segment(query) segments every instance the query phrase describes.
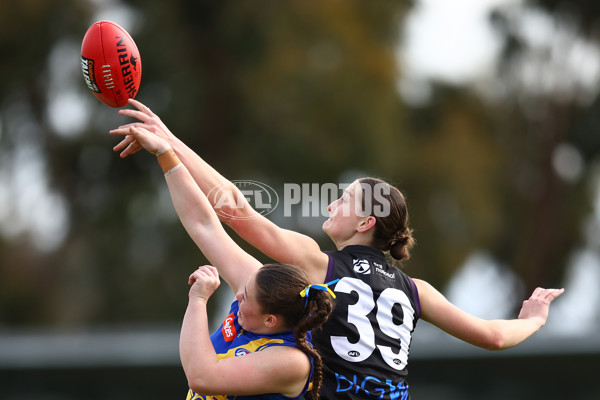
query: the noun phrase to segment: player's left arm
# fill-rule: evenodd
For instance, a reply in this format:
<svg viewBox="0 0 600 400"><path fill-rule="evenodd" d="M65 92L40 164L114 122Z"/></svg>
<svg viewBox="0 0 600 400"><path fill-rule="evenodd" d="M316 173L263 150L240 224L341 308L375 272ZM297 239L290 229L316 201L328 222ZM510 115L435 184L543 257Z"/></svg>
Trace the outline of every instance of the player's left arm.
<svg viewBox="0 0 600 400"><path fill-rule="evenodd" d="M455 337L479 347L491 350L499 350L512 347L522 342L540 329L546 323L551 302L563 293L565 289L547 289L537 288L528 300L524 301L518 318L507 320L485 320L472 315L460 309L448 301L443 295L427 282L415 279L418 290L422 313L422 318Z"/></svg>

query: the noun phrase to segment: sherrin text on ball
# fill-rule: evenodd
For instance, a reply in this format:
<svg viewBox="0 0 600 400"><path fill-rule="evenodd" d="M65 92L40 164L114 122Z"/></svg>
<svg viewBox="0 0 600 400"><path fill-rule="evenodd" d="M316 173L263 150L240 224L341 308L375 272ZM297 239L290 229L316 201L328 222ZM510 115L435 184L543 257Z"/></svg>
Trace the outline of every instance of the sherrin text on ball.
<svg viewBox="0 0 600 400"><path fill-rule="evenodd" d="M142 70L140 54L134 41L127 31L116 23L109 21L100 21L93 24L86 33L83 39L81 51L81 66L85 83L92 93L103 103L111 107L119 108L127 104L129 98L135 98L140 86Z"/></svg>

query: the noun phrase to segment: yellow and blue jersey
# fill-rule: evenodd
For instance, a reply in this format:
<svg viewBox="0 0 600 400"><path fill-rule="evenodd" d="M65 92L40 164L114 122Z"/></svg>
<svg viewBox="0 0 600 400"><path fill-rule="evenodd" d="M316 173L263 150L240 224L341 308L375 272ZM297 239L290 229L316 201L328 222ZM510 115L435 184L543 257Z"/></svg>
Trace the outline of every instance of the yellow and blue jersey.
<svg viewBox="0 0 600 400"><path fill-rule="evenodd" d="M262 334L255 334L250 332L244 331L238 323L238 319L237 315L239 308L239 302L236 300L232 303L229 315L225 318L220 327L211 336L211 341L219 359L230 358L260 351L271 346L283 346L298 347L295 342L294 335L292 331L278 333L270 335ZM273 393L247 396L225 395L200 395L189 389L186 400L283 400L298 399L305 394L308 388L308 383L302 394L297 397L288 397L277 393ZM309 381L312 381L313 365L313 361L310 357L311 365L311 369ZM310 343L310 332L308 339Z"/></svg>

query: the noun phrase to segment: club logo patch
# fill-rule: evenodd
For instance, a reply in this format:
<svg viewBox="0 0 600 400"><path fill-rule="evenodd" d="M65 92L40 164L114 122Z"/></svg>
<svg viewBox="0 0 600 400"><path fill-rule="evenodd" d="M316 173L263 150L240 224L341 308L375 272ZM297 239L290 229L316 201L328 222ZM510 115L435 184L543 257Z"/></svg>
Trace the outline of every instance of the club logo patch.
<svg viewBox="0 0 600 400"><path fill-rule="evenodd" d="M362 259L354 259L353 262L353 267L354 271L360 274L371 274L371 266L369 262L369 261Z"/></svg>
<svg viewBox="0 0 600 400"><path fill-rule="evenodd" d="M235 354L236 358L238 356L242 356L247 354L251 354L249 353L251 352L243 348L240 348L236 350L234 354Z"/></svg>

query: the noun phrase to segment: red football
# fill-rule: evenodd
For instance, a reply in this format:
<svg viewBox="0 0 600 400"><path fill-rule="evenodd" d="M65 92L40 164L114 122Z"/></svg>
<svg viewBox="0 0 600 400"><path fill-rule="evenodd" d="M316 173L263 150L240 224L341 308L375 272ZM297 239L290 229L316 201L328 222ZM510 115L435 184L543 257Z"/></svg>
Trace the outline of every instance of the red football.
<svg viewBox="0 0 600 400"><path fill-rule="evenodd" d="M134 98L138 92L141 80L142 67L140 55L137 46L128 32L116 23L109 21L100 21L93 24L86 33L83 39L81 51L81 66L85 82L94 95L103 103L109 106L117 108L126 105L129 98Z"/></svg>

